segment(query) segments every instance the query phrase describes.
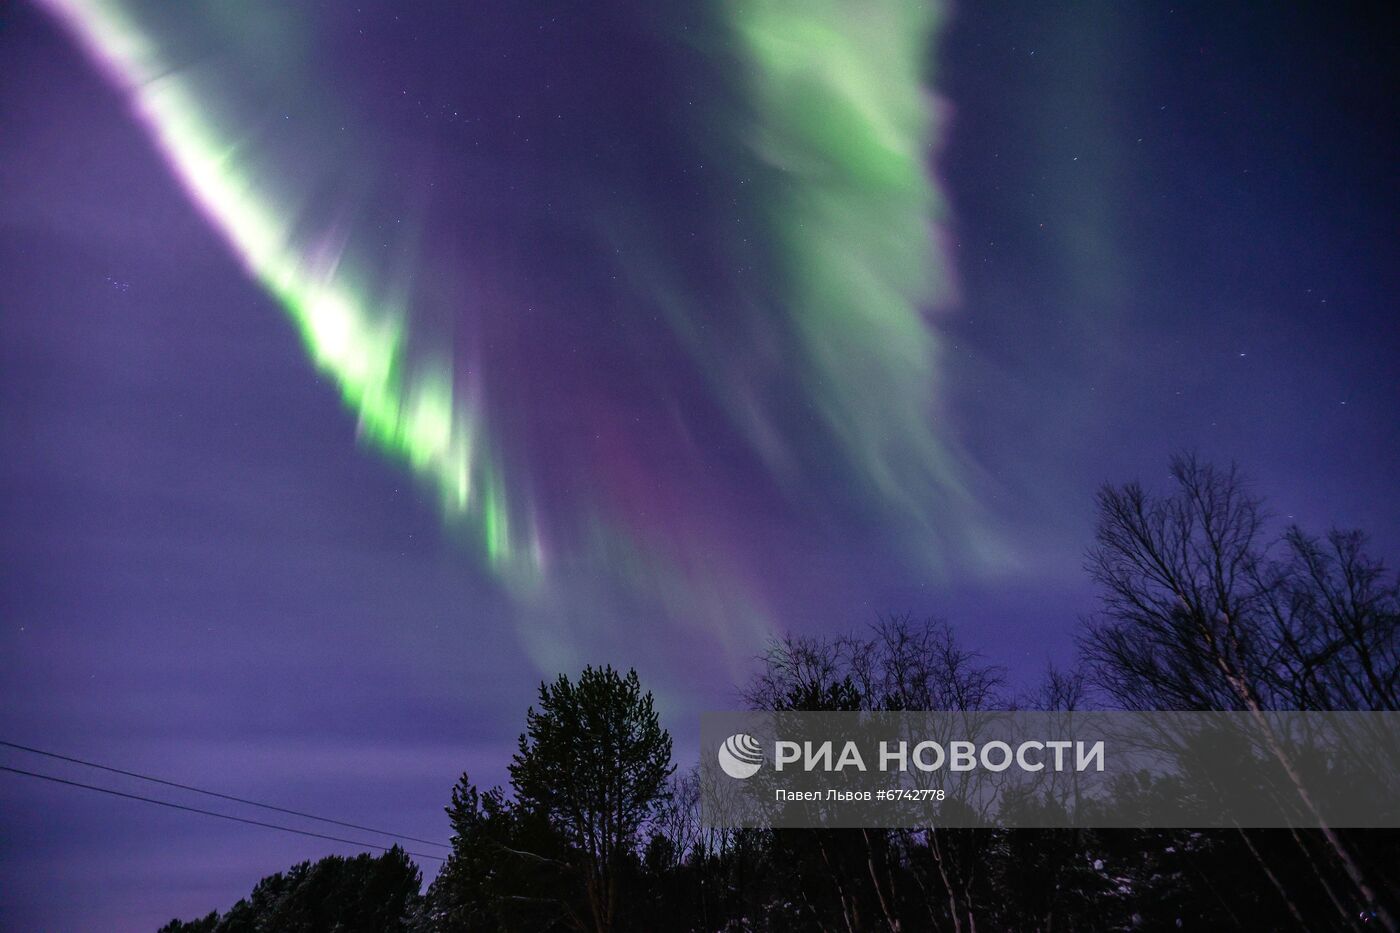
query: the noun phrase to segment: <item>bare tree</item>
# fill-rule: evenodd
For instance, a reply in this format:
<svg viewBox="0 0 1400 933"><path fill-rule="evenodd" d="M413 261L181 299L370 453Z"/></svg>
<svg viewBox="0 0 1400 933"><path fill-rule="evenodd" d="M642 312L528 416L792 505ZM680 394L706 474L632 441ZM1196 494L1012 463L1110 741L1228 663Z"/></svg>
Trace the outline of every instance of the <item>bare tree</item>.
<svg viewBox="0 0 1400 933"><path fill-rule="evenodd" d="M1273 672L1284 679L1274 690L1288 696L1293 707L1301 709L1400 710L1400 586L1380 562L1365 554L1366 537L1359 531L1333 531L1323 539L1314 538L1295 526L1286 530L1281 545L1285 557L1270 566L1262 585L1270 598L1269 608L1283 647L1281 666Z"/></svg>
<svg viewBox="0 0 1400 933"><path fill-rule="evenodd" d="M1173 489L1168 495L1152 496L1137 483L1101 489L1096 543L1088 555L1088 571L1102 589L1103 615L1090 621L1081 640L1082 653L1097 683L1124 708L1143 710L1242 710L1261 718L1266 709L1394 708L1396 653L1395 588L1384 585L1384 568L1364 556L1357 533L1333 533L1326 547L1291 528L1273 548L1265 539L1266 513L1235 466L1222 470L1187 455L1172 460ZM1390 931L1396 927L1358 863L1336 832L1324 824L1320 831L1367 909ZM1304 806L1316 813L1308 789L1277 742L1270 751L1288 773ZM1275 548L1284 552L1282 560L1269 557Z"/></svg>
<svg viewBox="0 0 1400 933"><path fill-rule="evenodd" d="M744 696L754 708L776 710L918 710L973 711L995 708L1001 700L1002 671L960 643L950 625L938 619L916 620L908 614L881 618L864 633L831 639L789 636L774 642L760 658L762 669ZM931 828L914 831L861 831L854 845L841 846L846 837L819 830L810 836L837 896L846 926L854 930L871 926L863 917L872 913L891 931L902 929L896 905L899 893L891 863L919 863L914 882L922 887L934 927L948 923L954 931L975 930L977 911L975 893L990 840L969 831L937 831ZM930 897L939 897L945 909L938 913ZM867 888L861 884L861 874L870 880ZM931 865L935 875L922 870Z"/></svg>

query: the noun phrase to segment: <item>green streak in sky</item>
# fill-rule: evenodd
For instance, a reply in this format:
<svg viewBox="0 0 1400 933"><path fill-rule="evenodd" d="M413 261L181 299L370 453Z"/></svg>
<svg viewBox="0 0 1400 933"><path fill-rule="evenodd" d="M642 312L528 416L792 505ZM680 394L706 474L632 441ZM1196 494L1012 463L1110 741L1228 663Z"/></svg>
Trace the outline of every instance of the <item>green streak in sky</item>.
<svg viewBox="0 0 1400 933"><path fill-rule="evenodd" d="M377 306L337 256L310 249L297 233L294 208L274 194L276 180L258 172L241 140L230 138L211 115L209 90L162 59L159 47L118 4L99 0L45 0L122 88L176 175L246 268L279 303L295 325L316 368L334 382L345 404L358 416L361 436L375 447L405 464L439 492L448 517L466 519L489 565L511 583L527 583L536 576L544 559L540 545L515 531L502 471L485 449L479 408L461 395L449 364L412 361L405 349L405 318L397 309Z"/></svg>
<svg viewBox="0 0 1400 933"><path fill-rule="evenodd" d="M927 165L936 133L932 101L924 86L932 41L939 21L939 6L922 0L737 0L726 6L747 72L742 76L752 111L749 145L771 170L762 207L778 263L779 289L803 356L807 396L859 476L887 506L927 523L930 511L966 500L949 440L934 433L938 345L925 316L930 307L949 299L948 272L932 232L945 207Z"/></svg>

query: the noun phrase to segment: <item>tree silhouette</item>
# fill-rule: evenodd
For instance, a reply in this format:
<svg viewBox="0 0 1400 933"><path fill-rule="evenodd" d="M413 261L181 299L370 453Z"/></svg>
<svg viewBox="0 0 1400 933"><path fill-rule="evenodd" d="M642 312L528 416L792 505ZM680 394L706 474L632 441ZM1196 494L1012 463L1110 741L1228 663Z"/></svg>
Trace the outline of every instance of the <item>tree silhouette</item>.
<svg viewBox="0 0 1400 933"><path fill-rule="evenodd" d="M1364 555L1360 533L1333 532L1326 548L1294 526L1277 542L1267 541L1265 510L1236 466L1222 469L1182 454L1171 461L1172 490L1154 495L1135 483L1100 490L1096 544L1089 553L1088 571L1103 590L1104 613L1089 624L1079 646L1097 682L1122 708L1138 710L1239 710L1259 716L1268 709L1394 709L1397 676L1397 589L1385 581L1383 566ZM1385 930L1397 929L1391 911L1351 842L1323 822L1319 831L1332 860L1342 869L1361 909ZM1289 759L1277 746L1273 750L1306 807L1312 809L1312 793ZM1292 905L1288 889L1246 832L1240 835L1282 897ZM1294 835L1324 885L1328 883L1306 836ZM1327 890L1342 916L1353 912L1331 885Z"/></svg>
<svg viewBox="0 0 1400 933"><path fill-rule="evenodd" d="M418 906L422 874L401 848L394 847L379 857L363 854L351 857L329 856L314 863L303 862L259 881L249 897L239 901L221 917L216 913L194 921L184 922L176 920L161 928L160 933L257 933L274 930L284 933L407 933Z"/></svg>
<svg viewBox="0 0 1400 933"><path fill-rule="evenodd" d="M527 727L509 769L519 808L548 820L578 855L592 928L598 932L614 929L618 904L618 884L626 857L635 855L640 828L667 793L667 779L673 771L671 737L660 725L650 692L643 692L635 670L621 676L610 666L596 668L589 666L574 684L564 675L539 687L539 707L527 711Z"/></svg>

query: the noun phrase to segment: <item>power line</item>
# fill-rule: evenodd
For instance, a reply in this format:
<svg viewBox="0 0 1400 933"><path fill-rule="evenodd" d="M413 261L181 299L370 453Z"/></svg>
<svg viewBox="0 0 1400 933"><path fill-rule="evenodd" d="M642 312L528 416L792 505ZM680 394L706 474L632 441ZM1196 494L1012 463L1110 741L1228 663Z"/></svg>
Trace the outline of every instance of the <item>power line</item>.
<svg viewBox="0 0 1400 933"><path fill-rule="evenodd" d="M293 828L157 799L16 768L0 765L0 770L69 786L81 788L128 799L145 802L178 810L200 814L275 830L387 852L391 847ZM414 857L445 861L445 857L404 850L406 854Z"/></svg>
<svg viewBox="0 0 1400 933"><path fill-rule="evenodd" d="M444 848L452 848L448 844L373 828L247 799L130 771L7 741L0 740L2 746L146 781L238 803L358 830Z"/></svg>

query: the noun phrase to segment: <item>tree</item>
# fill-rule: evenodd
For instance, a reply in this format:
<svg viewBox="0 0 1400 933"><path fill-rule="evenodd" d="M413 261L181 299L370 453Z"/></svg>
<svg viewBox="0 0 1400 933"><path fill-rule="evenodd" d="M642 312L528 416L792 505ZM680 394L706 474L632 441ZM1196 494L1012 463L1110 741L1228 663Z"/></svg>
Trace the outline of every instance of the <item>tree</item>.
<svg viewBox="0 0 1400 933"><path fill-rule="evenodd" d="M1400 580L1388 573L1382 562L1366 554L1367 537L1359 531L1332 531L1323 539L1313 538L1295 526L1286 531L1282 540L1283 558L1270 566L1264 585L1269 596L1268 610L1283 641L1282 663L1277 672L1286 678L1287 688L1276 688L1298 709L1400 710Z"/></svg>
<svg viewBox="0 0 1400 933"><path fill-rule="evenodd" d="M671 737L661 726L649 691L644 693L634 669L622 677L610 666L596 668L589 666L574 684L564 675L539 687L539 707L527 711L527 727L509 769L519 808L541 816L560 831L570 848L578 855L592 928L598 932L613 929L618 915L618 884L626 858L636 855L639 829L667 794L667 780L673 772Z"/></svg>
<svg viewBox="0 0 1400 933"><path fill-rule="evenodd" d="M1366 537L1357 531L1332 531L1322 541L1291 525L1274 541L1266 537L1266 510L1235 466L1223 469L1181 455L1171 462L1172 491L1154 496L1137 483L1105 487L1099 492L1096 542L1088 557L1088 573L1101 586L1104 612L1090 623L1079 646L1097 682L1124 708L1191 710L1227 709L1400 710L1400 583L1365 552Z"/></svg>
<svg viewBox="0 0 1400 933"><path fill-rule="evenodd" d="M1293 526L1276 543L1267 541L1265 508L1236 467L1219 468L1184 454L1171 461L1172 491L1154 496L1137 483L1103 487L1098 496L1099 520L1087 570L1102 589L1103 614L1090 622L1079 644L1096 682L1124 708L1138 710L1239 710L1261 719L1266 709L1394 708L1399 652L1396 587L1387 583L1383 566L1364 555L1360 533L1332 532L1325 547ZM1324 823L1318 831L1356 894L1353 906L1344 904L1313 857L1307 836L1294 834L1297 846L1343 917L1362 909L1388 931L1396 929L1391 913L1347 839ZM1311 791L1276 742L1269 750L1285 770L1305 807L1313 809ZM1243 830L1240 835L1280 895L1291 905L1288 887Z"/></svg>
<svg viewBox="0 0 1400 933"><path fill-rule="evenodd" d="M365 854L350 857L328 856L314 863L304 862L260 880L249 897L236 902L221 918L215 912L194 922L173 921L162 928L162 933L256 933L273 929L282 933L406 933L411 915L415 913L420 899L421 873L404 851L396 846L378 857Z"/></svg>
<svg viewBox="0 0 1400 933"><path fill-rule="evenodd" d="M1152 496L1138 484L1103 488L1098 495L1099 519L1087 566L1092 579L1101 586L1104 614L1090 624L1080 646L1097 683L1126 709L1202 710L1246 708L1247 703L1266 704L1264 671L1277 644L1261 632L1263 596L1256 586L1262 564L1262 508L1234 467L1223 471L1189 457L1177 457L1170 466L1176 489L1166 496Z"/></svg>
<svg viewBox="0 0 1400 933"><path fill-rule="evenodd" d="M920 830L793 830L773 832L774 862L790 872L791 886L800 892L809 920L821 929L838 916L845 928L901 929L901 913L909 914L908 923L942 927L945 923L955 931L976 927L974 887L988 874L983 863L990 837L971 830L936 830L930 827ZM772 643L760 659L762 669L743 695L754 708L773 710L929 710L972 711L995 706L1003 677L999 669L962 645L947 622L936 619L918 621L904 614L878 620L865 634L829 639L789 635Z"/></svg>
<svg viewBox="0 0 1400 933"><path fill-rule="evenodd" d="M545 931L561 928L566 918L578 915L578 905L571 896L566 847L560 836L540 815L524 811L495 787L482 793L464 773L452 791L447 813L452 827L451 854L428 890L416 929L426 933L483 933L527 929Z"/></svg>
<svg viewBox="0 0 1400 933"><path fill-rule="evenodd" d="M182 921L176 918L160 928L156 933L215 933L218 927L219 916L217 911L211 911L207 916L191 921Z"/></svg>

